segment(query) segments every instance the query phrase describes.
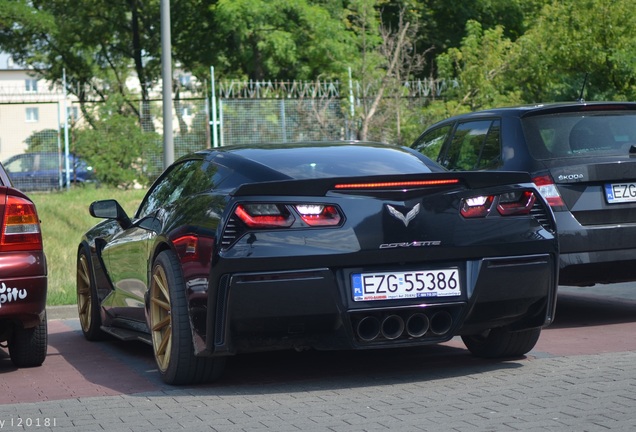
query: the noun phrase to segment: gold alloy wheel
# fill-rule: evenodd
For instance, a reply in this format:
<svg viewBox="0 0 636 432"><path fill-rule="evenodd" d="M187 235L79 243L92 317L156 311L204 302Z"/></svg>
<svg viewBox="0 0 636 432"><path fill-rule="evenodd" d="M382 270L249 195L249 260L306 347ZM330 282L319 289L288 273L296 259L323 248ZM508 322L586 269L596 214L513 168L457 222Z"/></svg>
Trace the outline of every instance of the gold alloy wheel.
<svg viewBox="0 0 636 432"><path fill-rule="evenodd" d="M170 363L172 339L172 332L171 309L170 298L166 274L162 266L158 265L153 270L150 292L150 321L153 345L156 360L159 368L162 372L166 371Z"/></svg>
<svg viewBox="0 0 636 432"><path fill-rule="evenodd" d="M83 253L79 255L77 271L77 301L79 320L83 331L86 332L90 331L91 324L92 304L92 297L90 281L87 258Z"/></svg>

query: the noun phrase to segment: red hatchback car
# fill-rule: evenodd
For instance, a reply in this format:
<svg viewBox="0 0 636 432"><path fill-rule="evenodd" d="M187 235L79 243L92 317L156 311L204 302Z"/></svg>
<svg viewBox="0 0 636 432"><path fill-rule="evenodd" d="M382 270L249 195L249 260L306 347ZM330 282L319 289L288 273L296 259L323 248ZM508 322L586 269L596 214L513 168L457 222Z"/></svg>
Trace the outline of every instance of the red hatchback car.
<svg viewBox="0 0 636 432"><path fill-rule="evenodd" d="M26 195L13 187L2 165L0 165L0 347L7 348L13 364L18 367L29 367L40 366L45 359L47 350L47 323L45 310L47 293L47 266L43 248L40 224L35 205Z"/></svg>

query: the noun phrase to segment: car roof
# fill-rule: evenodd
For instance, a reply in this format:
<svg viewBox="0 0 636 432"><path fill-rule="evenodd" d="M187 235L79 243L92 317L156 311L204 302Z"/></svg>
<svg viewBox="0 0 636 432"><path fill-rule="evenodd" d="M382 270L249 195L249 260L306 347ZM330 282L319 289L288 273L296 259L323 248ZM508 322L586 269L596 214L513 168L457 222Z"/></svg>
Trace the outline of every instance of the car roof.
<svg viewBox="0 0 636 432"><path fill-rule="evenodd" d="M532 104L495 108L477 111L453 116L436 123L436 125L450 121L493 116L512 117L523 117L531 115L535 115L559 113L574 112L608 110L632 110L636 111L636 102L598 101L591 102L581 101L565 102L543 103Z"/></svg>
<svg viewBox="0 0 636 432"><path fill-rule="evenodd" d="M8 176L4 168L0 162L0 186L11 186L10 178Z"/></svg>

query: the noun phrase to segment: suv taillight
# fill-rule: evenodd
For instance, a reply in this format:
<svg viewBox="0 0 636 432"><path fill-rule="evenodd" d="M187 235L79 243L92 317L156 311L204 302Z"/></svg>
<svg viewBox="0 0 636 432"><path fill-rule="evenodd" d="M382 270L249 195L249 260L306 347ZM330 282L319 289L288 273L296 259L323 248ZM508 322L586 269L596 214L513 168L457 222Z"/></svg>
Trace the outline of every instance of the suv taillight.
<svg viewBox="0 0 636 432"><path fill-rule="evenodd" d="M566 206L565 205L551 176L549 175L544 175L542 176L537 176L532 179L540 193L548 203L553 209L558 209Z"/></svg>
<svg viewBox="0 0 636 432"><path fill-rule="evenodd" d="M6 195L4 210L4 214L1 221L0 244L0 251L42 250L42 240L39 221L35 206L31 201L23 198L10 195Z"/></svg>

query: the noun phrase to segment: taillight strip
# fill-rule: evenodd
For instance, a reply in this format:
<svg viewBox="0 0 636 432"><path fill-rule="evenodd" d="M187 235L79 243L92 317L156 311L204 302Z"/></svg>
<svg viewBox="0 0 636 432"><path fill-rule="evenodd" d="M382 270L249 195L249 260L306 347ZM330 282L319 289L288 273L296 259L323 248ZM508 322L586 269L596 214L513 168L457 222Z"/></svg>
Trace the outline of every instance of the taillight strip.
<svg viewBox="0 0 636 432"><path fill-rule="evenodd" d="M336 189L370 189L385 188L406 187L429 186L435 186L453 184L459 183L459 179L439 179L435 180L422 180L410 181L388 182L351 183L337 184L333 187Z"/></svg>

